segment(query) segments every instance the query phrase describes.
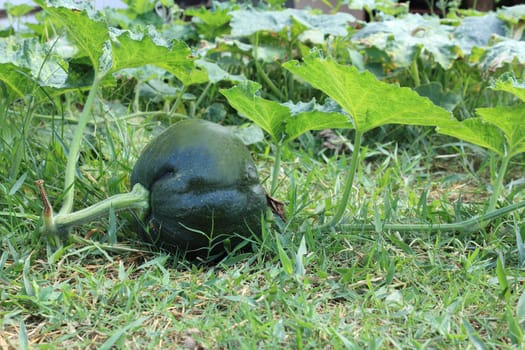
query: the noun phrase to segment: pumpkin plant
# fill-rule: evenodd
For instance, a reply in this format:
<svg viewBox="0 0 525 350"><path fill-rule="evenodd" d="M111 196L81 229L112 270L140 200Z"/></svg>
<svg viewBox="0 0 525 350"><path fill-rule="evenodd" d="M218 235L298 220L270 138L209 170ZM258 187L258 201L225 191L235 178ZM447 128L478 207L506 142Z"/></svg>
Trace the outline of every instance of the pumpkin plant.
<svg viewBox="0 0 525 350"><path fill-rule="evenodd" d="M361 140L364 133L382 125L389 124L436 126L450 121L452 117L449 112L435 105L428 99L420 96L413 90L381 82L371 73L366 71L361 73L356 67L339 64L330 58L321 58L316 53L305 57L302 64L296 61L289 61L284 64L285 68L314 87L322 91L338 103L351 118L355 132L353 153L342 196L331 222L332 226L338 224L343 217L351 192L355 174L357 170Z"/></svg>
<svg viewBox="0 0 525 350"><path fill-rule="evenodd" d="M274 101L264 99L256 95L261 86L260 84L250 81L245 81L229 89L223 89L220 91L227 99L231 106L235 108L240 114L253 122L269 134L272 142L275 146L275 154L270 193L273 194L277 187L282 148L289 142L293 140L308 130L321 130L327 128L350 128L353 126L346 116L335 112L328 112L320 110L305 111L296 113L287 105Z"/></svg>
<svg viewBox="0 0 525 350"><path fill-rule="evenodd" d="M52 23L58 27L63 28L79 50L77 58L87 58L93 69L93 80L70 146L65 170L64 199L60 214L67 214L73 210L75 173L80 153L80 147L87 123L93 111L96 96L101 86L111 78L113 73L124 68L131 68L151 64L163 68L172 73L182 81L185 85L206 80L205 73L194 69L190 50L184 42L174 41L170 44L163 41L153 33L136 33L109 28L103 21L96 19L96 15L88 7L79 9L73 8L47 6L45 1L41 0L37 2L49 16Z"/></svg>
<svg viewBox="0 0 525 350"><path fill-rule="evenodd" d="M285 62L284 67L294 74L314 87L322 91L340 105L346 114L334 112L329 114L305 114L295 120L281 104L254 96L255 90L250 94L250 90L240 86L221 91L228 99L231 105L243 115L257 124L270 135L272 141L278 142L276 149L276 164L280 160L280 140L288 141L302 134L292 132L297 122L302 132L324 128L355 128L353 153L344 187L343 194L336 207L334 216L327 226L332 227L339 224L344 215L351 193L355 174L358 169L360 146L363 135L374 128L387 124L437 126L442 133L465 129L456 126L474 123L479 126L479 121L461 123L452 118L449 112L434 105L431 101L408 88L404 88L378 81L371 73L358 71L355 67L338 64L332 58L322 58L315 53L305 57L302 63L295 61ZM348 230L378 230L389 229L401 231L424 230L452 230L479 229L482 223L522 207L525 203L519 203L495 210L495 201L499 193L504 174L508 161L504 159L492 200L484 214L460 222L439 224L393 224L377 222L373 224L347 224L343 227ZM479 109L478 113L486 113L486 119L501 112L501 106L494 110ZM522 151L522 145L517 146L518 139L510 144L513 150L511 157ZM461 137L459 131L456 136L470 141L469 136L478 131L464 131ZM523 107L517 107L511 111L517 116ZM513 129L512 125L507 125L509 121L502 121L500 127L504 124ZM485 142L492 142L490 137L484 137ZM515 135L513 140L517 138L522 142L521 136ZM275 183L276 171L274 171L273 183ZM490 133L500 132L493 128ZM521 130L514 133L521 135ZM517 118L513 123L519 123Z"/></svg>
<svg viewBox="0 0 525 350"><path fill-rule="evenodd" d="M152 239L159 242L168 249L199 250L195 255L214 254L224 250L223 242L235 235L246 236L250 233L260 234L261 215L266 205L265 192L260 185L254 165L247 150L239 139L226 128L207 122L196 120L184 121L169 128L147 147L135 166L132 176L133 190L128 193L115 195L88 208L73 212L75 174L86 124L91 115L98 90L117 70L152 64L167 70L173 74L186 85L206 81L206 72L195 69L190 50L183 42L173 41L170 45L152 33L135 33L108 28L106 24L93 18L88 10L79 11L61 7L51 7L40 1L41 5L57 27L65 29L78 48L80 56L88 59L94 70L93 81L69 149L65 174L64 199L61 210L55 215L43 187L43 181L37 181L44 205L42 230L53 245L59 245L72 226L81 224L119 209L140 208L146 210L145 220ZM234 238L228 242L233 243L239 240Z"/></svg>
<svg viewBox="0 0 525 350"><path fill-rule="evenodd" d="M145 238L156 245L171 251L182 251L189 257L207 257L218 256L239 243L243 237L257 236L261 234L261 220L266 207L266 194L259 181L255 165L247 148L231 129L199 119L187 119L172 125L146 146L136 163L131 174L132 192L115 195L89 207L72 213L53 215L53 210L40 179L37 183L44 203L43 230L48 236L63 238L74 225L78 225L108 214L114 210L137 208L142 209L144 214L139 219L139 229ZM53 241L57 246L61 241Z"/></svg>
<svg viewBox="0 0 525 350"><path fill-rule="evenodd" d="M315 54L304 57L304 63L299 65L297 61L290 61L284 64L284 67L302 79L324 92L342 107L343 112L308 111L293 115L287 106L254 95L259 87L252 84L245 86L239 85L233 88L221 91L227 98L229 102L240 114L253 121L269 134L271 139L276 145L274 172L272 182L272 191L275 187L282 145L309 130L319 130L327 128L355 128L354 152L343 194L332 220L332 225L338 224L344 213L350 195L359 157L359 149L363 133L379 126L389 123L435 126L451 119L450 114L408 88L402 88L380 82L369 72L361 73L355 68L338 64L331 59L323 59Z"/></svg>
<svg viewBox="0 0 525 350"><path fill-rule="evenodd" d="M484 213L461 222L435 225L384 224L378 223L371 225L345 225L345 229L356 230L370 229L374 230L391 229L401 231L424 230L478 230L489 220L525 206L525 201L495 210L496 201L500 193L504 176L509 160L517 154L525 151L525 131L522 121L525 106L484 108L476 110L483 120L492 123L492 126L482 126L481 120L476 119L459 122L449 116L451 115L441 108L433 105L428 99L420 97L412 90L398 87L377 81L371 73L359 73L356 68L337 64L332 60L308 55L302 65L295 61L284 63L285 68L336 100L352 118L355 128L354 151L343 195L330 226L338 224L343 216L348 200L357 166L360 141L364 133L378 126L389 123L412 125L437 126L441 132L475 143L486 146L502 155L501 168L494 186L492 197ZM505 84L500 82L496 89L508 91L525 100L523 91L520 86Z"/></svg>
<svg viewBox="0 0 525 350"><path fill-rule="evenodd" d="M522 102L512 106L501 106L475 109L479 117L467 119L463 121L453 121L439 126L436 130L440 133L455 137L490 150L496 157L499 165L496 177L492 187L492 193L485 211L487 213L493 212L502 193L505 176L511 159L525 152L525 127L523 120L525 113L525 84L508 77L503 77L496 82L492 89L499 91L504 91L512 94ZM516 205L522 206L523 202Z"/></svg>

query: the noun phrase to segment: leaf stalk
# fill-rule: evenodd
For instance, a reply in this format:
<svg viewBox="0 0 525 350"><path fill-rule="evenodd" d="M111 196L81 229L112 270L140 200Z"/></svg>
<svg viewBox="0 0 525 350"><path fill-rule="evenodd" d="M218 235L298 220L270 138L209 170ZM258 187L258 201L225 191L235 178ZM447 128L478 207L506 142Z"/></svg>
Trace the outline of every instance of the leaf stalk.
<svg viewBox="0 0 525 350"><path fill-rule="evenodd" d="M64 200L61 208L59 212L61 214L66 214L72 212L74 199L75 175L78 161L80 154L80 150L86 126L93 109L95 98L102 80L104 77L96 74L85 104L82 112L79 118L69 150L65 172L64 195Z"/></svg>
<svg viewBox="0 0 525 350"><path fill-rule="evenodd" d="M395 224L385 223L381 226L383 231L387 231L410 232L414 231L437 232L447 231L452 232L458 231L468 233L478 231L484 228L490 221L514 211L525 207L525 200L520 202L503 207L485 214L477 215L466 220L454 223L428 224ZM343 224L338 226L338 228L347 231L376 231L376 225L372 224Z"/></svg>
<svg viewBox="0 0 525 350"><path fill-rule="evenodd" d="M511 156L507 154L505 154L502 159L496 179L493 185L493 189L492 194L489 201L489 204L486 210L487 213L492 212L495 208L503 187L503 183L510 160Z"/></svg>
<svg viewBox="0 0 525 350"><path fill-rule="evenodd" d="M354 147L349 170L344 186L344 190L343 195L339 203L335 214L330 223L331 226L334 226L338 224L342 218L346 209L349 200L353 185L355 174L356 173L359 160L359 153L362 135L364 133L356 129L355 134L354 143Z"/></svg>
<svg viewBox="0 0 525 350"><path fill-rule="evenodd" d="M140 184L136 184L130 192L114 195L91 206L71 213L60 213L54 216L50 210L50 205L46 195L41 190L41 195L44 206L44 212L43 216L44 224L42 228L42 232L49 236L58 236L67 233L72 227L83 224L104 216L108 214L111 209L116 211L126 209L140 209L147 210L149 207L149 192L145 187ZM40 186L44 181L38 180L36 185Z"/></svg>
<svg viewBox="0 0 525 350"><path fill-rule="evenodd" d="M273 195L275 192L278 186L279 175L280 169L280 165L282 152L282 148L283 146L281 142L276 142L275 144L275 148L274 163L272 171L272 177L270 194Z"/></svg>

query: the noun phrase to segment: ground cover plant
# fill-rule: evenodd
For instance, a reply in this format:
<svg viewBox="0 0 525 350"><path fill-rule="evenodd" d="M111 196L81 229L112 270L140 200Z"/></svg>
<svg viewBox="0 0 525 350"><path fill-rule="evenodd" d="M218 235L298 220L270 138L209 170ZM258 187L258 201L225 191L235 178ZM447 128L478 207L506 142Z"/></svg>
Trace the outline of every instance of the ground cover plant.
<svg viewBox="0 0 525 350"><path fill-rule="evenodd" d="M21 27L17 18L29 9L24 6L9 6L12 26L0 32L0 124L0 191L0 348L8 348L324 348L522 348L525 317L523 219L523 196L525 76L523 67L525 6L515 6L484 14L450 8L446 17L415 15L392 3L366 4L371 21L364 23L345 13L322 14L307 10L283 9L277 1L256 7L233 3L214 3L211 8L182 9L170 2L135 2L125 10L99 10L66 1L38 1L37 23ZM134 231L134 217L149 205L148 191L131 185L130 174L143 148L171 124L184 119L203 119L227 126L249 147L266 191L285 204L283 218L269 213L263 220L261 237L213 264L202 264L144 243ZM49 199L43 209L40 198Z"/></svg>

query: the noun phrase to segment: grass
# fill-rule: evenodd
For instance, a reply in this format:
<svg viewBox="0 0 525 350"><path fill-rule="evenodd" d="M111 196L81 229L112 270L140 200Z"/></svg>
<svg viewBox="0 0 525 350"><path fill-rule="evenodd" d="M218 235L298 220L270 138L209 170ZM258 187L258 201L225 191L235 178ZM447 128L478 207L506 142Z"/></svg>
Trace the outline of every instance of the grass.
<svg viewBox="0 0 525 350"><path fill-rule="evenodd" d="M118 213L116 221L110 218L81 226L73 232L78 238L54 252L38 232L41 207L34 181L43 178L52 201L59 204L62 200L63 174L74 122L80 112L83 95L71 92L61 98L37 97L29 107L0 98L0 284L0 349L102 348L159 349L167 348L204 349L381 349L520 348L524 346L525 296L523 292L525 251L520 239L525 226L519 212L499 219L478 233L438 232L348 232L335 229L320 231L318 227L330 220L344 186L351 155L334 156L333 151L324 147L318 133L308 133L283 150L276 197L286 203L287 223L269 222L260 242L252 242L253 252L232 254L216 265L195 265L137 242L129 213ZM344 219L349 222L397 223L450 222L480 213L488 199L495 169L485 152L422 128L389 126L375 130L365 141L361 164ZM240 122L219 92L220 83L193 89L195 99L144 103L130 83L102 89L95 104L95 115L88 123L76 178L75 209L80 209L112 195L129 190L129 173L143 146L166 125L179 119L182 113L234 123ZM462 118L472 116L475 107L508 103L502 96L483 88L488 83L478 76L468 80L472 69L458 62L452 73L421 67L423 81L443 81L447 91L463 92L456 113ZM266 190L270 190L274 158L269 145L260 143L251 147ZM320 95L283 75L272 82L282 88L275 93L297 101ZM512 162L508 182L518 180L501 204L522 199L523 156ZM352 133L347 131L335 141L352 148ZM399 78L401 85L412 85L410 72ZM238 66L246 76L255 76L243 64ZM269 65L258 71L262 83ZM205 108L217 102L218 112ZM110 245L116 235L120 245Z"/></svg>
<svg viewBox="0 0 525 350"><path fill-rule="evenodd" d="M31 259L30 270L18 277L13 277L3 289L2 302L5 310L2 335L4 341L12 346L19 344L21 323L26 326L28 342L35 346L86 348L103 346L113 340L118 347L133 348L161 348L177 344L181 347L188 334L206 348L338 348L345 347L400 348L433 346L437 348L468 347L469 341L463 325L465 321L472 325L488 346L503 346L509 342L508 327L501 315L493 310L504 310L507 304L499 295L501 291L494 277L496 252L504 242L485 245L452 237L414 237L402 239L394 234L372 236L336 234L321 236L312 231L307 234L307 246L330 247L309 250L305 258L305 275L299 276L286 274L271 250L257 253L232 265L220 265L216 267L191 267L175 263L168 255L141 253L113 254L102 253L94 247L73 247L56 262L28 258L4 265L4 271L24 270L27 259ZM522 281L515 275L510 302L516 302ZM509 275L520 273L509 268ZM293 242L286 251L293 252Z"/></svg>
<svg viewBox="0 0 525 350"><path fill-rule="evenodd" d="M41 210L33 180L45 176L50 194L56 199L61 187L60 172L63 168L63 135L57 132L55 137L39 137L38 129L52 125L48 119L39 119L32 124L25 157L19 175L12 179L2 172L0 282L0 348L187 348L300 349L473 348L482 343L488 348L505 348L523 345L519 304L525 277L516 248L516 231L523 227L519 215L497 221L485 231L474 234L371 232L319 232L316 220L324 221L339 194L348 160L325 152L323 156L314 153L315 147L284 150L278 197L287 203L288 224L273 224L264 234L262 241L253 244L254 252L229 256L216 266L192 265L176 257L153 251L135 241L125 213L120 216L115 229L120 241L137 250L116 252L107 248L109 225L104 220L83 226L74 233L91 237L94 241L77 241L56 252L49 250L37 232L38 221L35 217ZM468 155L458 153L442 168L435 159L438 149L431 143L402 148L392 143L372 147L364 160L366 165L358 175L358 186L347 212L358 220L364 217L397 222L454 220L455 212L473 211L480 206L456 206L450 201L468 192L470 202L483 202L490 172L489 167L481 164L479 173L469 175L464 169ZM75 206L84 206L127 188L127 175L141 148L158 124L154 119L120 120L109 114L100 114L106 121L92 130L92 142L84 144ZM268 178L273 159L262 152L255 154L262 178ZM7 160L11 145L4 136L1 153ZM304 145L316 141L307 135L300 141ZM54 130L62 130L57 120Z"/></svg>

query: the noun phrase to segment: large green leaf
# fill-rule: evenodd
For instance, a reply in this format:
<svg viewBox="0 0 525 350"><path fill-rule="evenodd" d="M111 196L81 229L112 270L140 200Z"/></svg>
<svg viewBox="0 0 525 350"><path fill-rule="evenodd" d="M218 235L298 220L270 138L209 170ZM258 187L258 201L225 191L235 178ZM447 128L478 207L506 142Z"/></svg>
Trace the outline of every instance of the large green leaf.
<svg viewBox="0 0 525 350"><path fill-rule="evenodd" d="M304 112L292 117L288 118L286 124L285 128L287 136L287 140L291 140L310 130L319 130L335 128L348 129L354 128L347 116L335 112L329 113L318 111L312 111L310 112Z"/></svg>
<svg viewBox="0 0 525 350"><path fill-rule="evenodd" d="M480 118L472 118L462 121L453 121L441 125L436 129L439 133L451 136L488 149L502 156L505 151L505 140L500 131L497 127L484 121Z"/></svg>
<svg viewBox="0 0 525 350"><path fill-rule="evenodd" d="M525 21L525 5L516 5L518 6L505 7L498 9L497 14L499 18L514 25L518 24L521 22Z"/></svg>
<svg viewBox="0 0 525 350"><path fill-rule="evenodd" d="M310 130L320 130L328 128L353 128L352 124L346 115L335 112L324 112L320 106L314 106L299 108L290 103L283 104L273 101L267 100L255 95L260 85L251 81L241 82L238 86L225 90L220 91L227 98L229 103L242 115L255 123L269 134L274 142L287 142L296 138L302 134Z"/></svg>
<svg viewBox="0 0 525 350"><path fill-rule="evenodd" d="M1 79L19 95L28 89L21 84L26 84L30 81L36 81L41 86L60 88L65 84L68 76L67 72L68 64L63 56L68 56L63 52L57 53L58 49L63 47L56 40L49 43L41 43L39 39L35 38L28 38L22 39L11 36L6 38L0 38L0 64L5 64L6 71L0 72ZM22 76L17 77L17 73Z"/></svg>
<svg viewBox="0 0 525 350"><path fill-rule="evenodd" d="M486 49L480 60L480 65L483 70L488 71L493 71L508 64L516 61L517 63L522 65L525 64L525 41L511 39L498 37L500 41Z"/></svg>
<svg viewBox="0 0 525 350"><path fill-rule="evenodd" d="M99 61L103 54L104 44L110 39L107 25L103 21L91 18L87 15L86 11L82 11L61 7L56 7L44 6L44 2L37 2L42 5L45 12L49 14L53 22L59 26L66 29L70 37L80 50L80 55L88 57L94 68L98 71L100 63Z"/></svg>
<svg viewBox="0 0 525 350"><path fill-rule="evenodd" d="M218 64L214 62L210 62L203 59L195 60L195 62L198 66L206 69L208 76L209 81L216 83L220 81L235 81L237 82L246 80L246 77L243 75L237 75L231 74L221 68Z"/></svg>
<svg viewBox="0 0 525 350"><path fill-rule="evenodd" d="M108 27L106 23L98 18L98 14L85 10L80 11L73 8L44 6L44 10L49 14L54 22L60 26L65 28L72 39L80 50L80 55L88 57L96 72L107 73L112 73L124 68L132 68L150 64L163 68L173 74L186 85L190 85L207 81L206 72L194 66L190 48L182 41L171 41L167 40L151 27L147 27L144 32L134 32ZM63 1L58 1L59 6L65 5Z"/></svg>
<svg viewBox="0 0 525 350"><path fill-rule="evenodd" d="M503 133L507 142L507 151L511 157L520 153L525 152L525 104L523 103L513 106L498 106L491 108L480 108L476 109L476 113L484 120L499 128ZM516 96L523 102L525 102L525 82L516 80L513 76L504 75L496 82L493 88L495 90L508 92Z"/></svg>
<svg viewBox="0 0 525 350"><path fill-rule="evenodd" d="M443 91L442 83L436 82L431 82L429 83L420 85L414 89L419 95L429 98L434 104L443 108L448 111L452 112L459 103L462 98L456 93Z"/></svg>
<svg viewBox="0 0 525 350"><path fill-rule="evenodd" d="M507 141L509 156L511 157L520 153L525 152L525 104L521 104L516 106L500 106L489 108L480 108L476 109L476 113L484 120L499 128L503 133Z"/></svg>
<svg viewBox="0 0 525 350"><path fill-rule="evenodd" d="M392 8L400 6L397 0L343 0L342 3L347 5L350 9L359 10L366 9L370 10L386 8Z"/></svg>
<svg viewBox="0 0 525 350"><path fill-rule="evenodd" d="M508 92L518 97L521 101L525 102L525 82L520 82L512 78L500 78L495 84L493 88L495 90Z"/></svg>
<svg viewBox="0 0 525 350"><path fill-rule="evenodd" d="M134 33L126 30L122 31L112 29L111 34L113 63L111 69L113 72L123 68L133 68L142 66L149 64L162 68L173 74L186 85L205 82L207 78L206 72L195 68L190 49L184 42L180 41L166 42L156 31L151 30L147 33Z"/></svg>
<svg viewBox="0 0 525 350"><path fill-rule="evenodd" d="M410 88L404 88L378 81L370 72L360 73L355 67L338 64L329 58L323 59L311 55L304 58L304 63L300 64L296 61L290 61L284 64L284 67L316 88L322 91L339 103L344 110L350 114L353 119L355 128L359 131L363 132L388 123L398 124L437 126L450 121L451 117L450 113L443 109L434 105L429 99L420 96Z"/></svg>
<svg viewBox="0 0 525 350"><path fill-rule="evenodd" d="M285 131L289 140L293 139L307 131L312 130L320 130L333 128L348 129L352 129L353 125L350 117L336 102L329 98L327 98L324 105L319 105L314 101L293 103L290 101L282 104L290 109L291 115L286 121Z"/></svg>
<svg viewBox="0 0 525 350"><path fill-rule="evenodd" d="M134 13L139 14L144 14L152 12L154 10L156 2L148 0L121 0L128 5L128 6Z"/></svg>
<svg viewBox="0 0 525 350"><path fill-rule="evenodd" d="M31 77L29 71L20 67L18 67L10 63L2 63L0 66L0 80L13 92L18 96L22 98L33 91L34 82Z"/></svg>
<svg viewBox="0 0 525 350"><path fill-rule="evenodd" d="M284 121L290 114L290 110L286 107L277 102L264 99L253 94L260 88L260 85L249 80L229 89L222 89L221 92L228 100L231 106L237 110L240 114L255 123L269 134L275 141L279 142L283 138L284 132Z"/></svg>
<svg viewBox="0 0 525 350"><path fill-rule="evenodd" d="M34 10L34 6L28 5L30 4L24 4L16 5L9 3L11 2L6 2L5 4L4 2L4 7L7 13L12 16L15 17L20 17L26 15L32 11Z"/></svg>
<svg viewBox="0 0 525 350"><path fill-rule="evenodd" d="M231 34L234 36L247 36L260 31L268 31L276 33L280 32L285 29L292 27L294 21L301 23L304 29L315 30L327 35L344 36L348 34L348 30L349 24L356 21L352 15L345 13L337 13L332 15L322 14L315 14L309 11L296 9L288 9L281 11L269 11L241 10L229 12L232 18L230 24L232 28Z"/></svg>
<svg viewBox="0 0 525 350"><path fill-rule="evenodd" d="M431 57L440 65L446 69L450 67L455 59L460 57L461 52L458 46L451 39L453 29L449 26L442 25L437 17L423 17L419 15L414 14L399 18L393 19L382 22L374 22L367 24L364 28L360 30L352 37L352 41L359 43L366 47L374 47L386 53L390 58L392 62L401 67L408 67L420 54L425 58Z"/></svg>
<svg viewBox="0 0 525 350"><path fill-rule="evenodd" d="M494 35L504 36L508 30L504 22L493 13L489 13L485 15L469 17L464 18L459 26L454 29L453 35L453 39L465 54L470 54L473 47L486 47Z"/></svg>
<svg viewBox="0 0 525 350"><path fill-rule="evenodd" d="M192 16L192 22L195 26L200 36L208 40L214 40L215 38L227 33L230 31L229 24L231 17L228 9L215 7L214 9L207 9L202 7L200 8L190 8L185 11L185 15Z"/></svg>
<svg viewBox="0 0 525 350"><path fill-rule="evenodd" d="M525 152L525 125L524 121L525 111L525 104L513 106L500 106L488 108L477 108L476 113L481 117L468 119L461 122L451 122L447 124L441 125L437 128L438 132L452 136L489 149L502 156L506 155L510 158L520 153Z"/></svg>

